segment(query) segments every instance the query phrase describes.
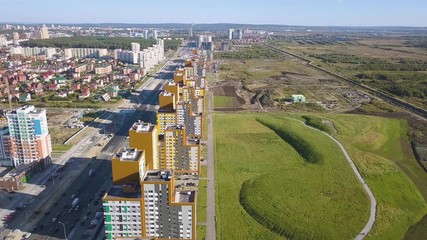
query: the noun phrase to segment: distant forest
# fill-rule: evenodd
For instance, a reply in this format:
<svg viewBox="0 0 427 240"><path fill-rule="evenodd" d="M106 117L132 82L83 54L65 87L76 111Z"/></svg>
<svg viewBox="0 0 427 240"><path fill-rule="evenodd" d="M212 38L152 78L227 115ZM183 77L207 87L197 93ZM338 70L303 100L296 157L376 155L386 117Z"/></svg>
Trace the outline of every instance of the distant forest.
<svg viewBox="0 0 427 240"><path fill-rule="evenodd" d="M140 44L142 49L144 49L154 45L157 42L153 39L130 38L122 37L108 37L88 36L86 37L66 37L46 39L41 39L37 40L33 39L20 43L25 47L45 47L68 48L106 48L111 50L116 49L131 49L131 43L135 42ZM174 50L180 46L181 40L165 40L165 50L171 49Z"/></svg>

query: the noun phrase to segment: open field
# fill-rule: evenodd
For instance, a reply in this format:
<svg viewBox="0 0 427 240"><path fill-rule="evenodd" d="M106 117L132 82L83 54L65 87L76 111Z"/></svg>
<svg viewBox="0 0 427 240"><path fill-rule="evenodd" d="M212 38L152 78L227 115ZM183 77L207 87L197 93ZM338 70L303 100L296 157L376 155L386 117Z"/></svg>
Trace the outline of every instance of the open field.
<svg viewBox="0 0 427 240"><path fill-rule="evenodd" d="M234 59L219 59L218 81L213 84L215 96L233 96L224 90L223 94L215 91L220 88L235 87L237 95L246 100L245 104L241 104L243 109L252 110L258 108L254 101L255 97L261 99L261 104L265 107L272 110L280 110L306 112L343 112L355 109L371 100L366 94L346 84L312 68L302 61L292 57L278 56L272 58L260 57L242 60ZM302 94L306 97L308 104L306 105L302 104L298 105L290 104L290 99L292 94ZM239 51L232 53L239 54Z"/></svg>
<svg viewBox="0 0 427 240"><path fill-rule="evenodd" d="M427 195L427 175L418 164L414 157L409 144L407 134L408 127L405 120L353 115L324 115L332 120L338 132L337 137L344 145L373 192L378 202L377 222L369 236L372 239L402 239L409 227L415 224L427 211L426 203ZM427 224L424 220L423 225L417 227L427 228ZM415 237L411 239L422 239Z"/></svg>
<svg viewBox="0 0 427 240"><path fill-rule="evenodd" d="M324 68L345 76L354 80L393 94L419 106L423 107L427 107L427 88L425 84L427 77L427 49L419 47L411 43L410 38L400 37L363 37L356 41L344 43L340 42L327 44L323 43L292 41L281 42L279 41L274 42L275 45L294 53L313 60L315 64Z"/></svg>
<svg viewBox="0 0 427 240"><path fill-rule="evenodd" d="M232 97L224 96L215 96L214 99L214 107L217 108L222 108L233 107L237 105L238 104L236 98Z"/></svg>
<svg viewBox="0 0 427 240"><path fill-rule="evenodd" d="M257 121L258 117L250 115L229 114L223 115L217 114L215 118L216 166L218 239L279 239L286 236L295 239L319 238L330 239L351 239L357 235L367 220L369 212L369 202L361 186L357 183L356 179L338 147L331 142L326 136L305 127L301 124L292 120L278 118L267 115L258 115L263 124ZM323 160L316 163L311 163L307 161L289 144L280 137L282 131L298 136L302 140L316 152L321 154Z"/></svg>
<svg viewBox="0 0 427 240"><path fill-rule="evenodd" d="M297 123L280 117L289 116L301 119L301 115L277 114L271 115L215 114L217 216L218 239L280 239L278 232L292 239L353 239L366 223L369 210L369 203L364 193L358 185L347 163L342 157L334 143L321 134L308 129ZM409 228L417 223L427 211L426 199L422 198L427 196L427 177L414 159L407 140L407 126L404 120L355 115L319 114L333 122L337 132L336 136L344 145L378 201L377 220L367 239L403 239ZM314 149L324 155L324 161L314 164L306 162L295 150L279 136L283 131L302 136L308 146L314 143ZM422 234L423 224L412 239ZM340 223L345 225L340 229ZM244 203L242 207L242 196Z"/></svg>

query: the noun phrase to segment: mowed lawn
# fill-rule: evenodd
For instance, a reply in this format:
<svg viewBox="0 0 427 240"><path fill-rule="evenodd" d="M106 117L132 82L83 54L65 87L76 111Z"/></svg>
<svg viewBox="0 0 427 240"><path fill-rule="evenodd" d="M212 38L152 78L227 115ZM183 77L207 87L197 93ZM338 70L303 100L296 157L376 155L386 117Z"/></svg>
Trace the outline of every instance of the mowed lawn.
<svg viewBox="0 0 427 240"><path fill-rule="evenodd" d="M221 96L214 96L214 107L217 108L223 108L234 107L238 106L237 101L235 97Z"/></svg>
<svg viewBox="0 0 427 240"><path fill-rule="evenodd" d="M367 239L403 239L409 228L417 223L427 212L426 202L427 196L427 176L415 160L410 148L407 135L407 121L395 119L356 115L323 115L328 119L332 120L337 130L337 137L344 145L376 197L378 203L377 214L377 221ZM408 239L426 239L426 236L412 235ZM416 227L421 230L427 228L427 222L422 223Z"/></svg>
<svg viewBox="0 0 427 240"><path fill-rule="evenodd" d="M240 114L216 114L214 118L216 171L217 223L217 234L219 240L260 239L282 239L287 237L291 239L353 239L365 225L369 215L369 200L337 145L324 134L304 127L301 123L288 119L265 114L252 115ZM322 160L317 163L308 162L290 145L277 134L278 131L284 131L305 140L305 145L321 155ZM275 132L265 125L275 126Z"/></svg>

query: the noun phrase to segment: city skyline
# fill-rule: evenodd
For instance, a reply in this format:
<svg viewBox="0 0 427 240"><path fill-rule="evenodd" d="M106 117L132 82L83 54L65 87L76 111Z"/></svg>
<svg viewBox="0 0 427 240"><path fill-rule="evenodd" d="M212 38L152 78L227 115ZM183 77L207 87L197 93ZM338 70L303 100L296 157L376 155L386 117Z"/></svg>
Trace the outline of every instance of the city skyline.
<svg viewBox="0 0 427 240"><path fill-rule="evenodd" d="M150 1L139 2L131 0L125 0L118 2L112 2L107 5L99 0L87 2L76 0L71 3L57 2L50 0L44 0L35 2L27 0L7 0L0 5L9 11L4 11L0 17L0 22L11 23L56 23L61 24L70 23L198 23L221 23L254 24L298 25L305 26L413 26L417 27L426 26L427 16L423 13L423 9L427 9L427 2L416 0L403 1L397 0L388 1L384 0L375 1L361 0L357 1L353 0L285 0L251 1L249 5L243 0L229 1L224 0L199 2L192 0L186 0L184 5L182 2L164 1L162 7L158 7L158 2ZM175 14L191 7L194 13L187 15ZM158 12L145 10L159 8Z"/></svg>

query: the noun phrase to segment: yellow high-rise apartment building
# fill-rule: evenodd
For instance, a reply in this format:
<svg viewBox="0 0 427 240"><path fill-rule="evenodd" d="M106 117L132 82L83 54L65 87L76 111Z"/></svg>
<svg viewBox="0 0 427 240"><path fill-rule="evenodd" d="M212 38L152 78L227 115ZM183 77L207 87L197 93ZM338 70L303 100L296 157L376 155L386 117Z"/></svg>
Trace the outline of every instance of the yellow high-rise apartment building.
<svg viewBox="0 0 427 240"><path fill-rule="evenodd" d="M142 149L145 153L145 161L147 165L147 169L159 169L159 164L158 141L158 131L156 126L152 124L140 121L133 124L129 131L129 137L130 147L133 148Z"/></svg>
<svg viewBox="0 0 427 240"><path fill-rule="evenodd" d="M193 190L181 190L175 183L173 170L149 170L145 169L145 163L144 152L136 149L125 149L118 152L112 163L113 181L113 185L103 197L104 216L105 228L105 236L107 240L120 239L138 239L145 238L168 239L181 239L196 240L196 205L197 193Z"/></svg>
<svg viewBox="0 0 427 240"><path fill-rule="evenodd" d="M185 128L181 125L176 125L172 126L169 126L165 129L162 141L160 141L160 164L162 169L173 169L178 171L194 173L200 174L201 168L200 170L201 149L200 140L196 138L192 138L187 136Z"/></svg>

